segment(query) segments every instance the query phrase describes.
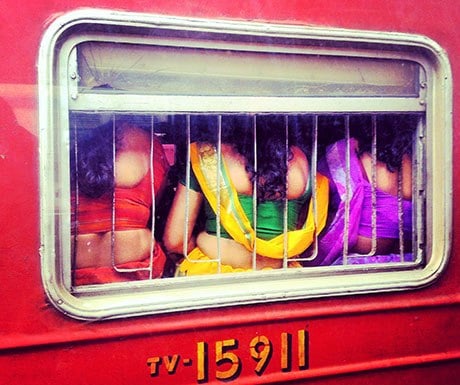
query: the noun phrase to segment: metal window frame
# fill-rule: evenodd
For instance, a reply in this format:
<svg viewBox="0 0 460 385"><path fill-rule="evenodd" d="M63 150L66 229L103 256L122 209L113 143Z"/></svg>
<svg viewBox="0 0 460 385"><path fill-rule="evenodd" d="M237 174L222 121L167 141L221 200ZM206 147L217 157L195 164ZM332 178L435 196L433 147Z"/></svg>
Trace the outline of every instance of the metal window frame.
<svg viewBox="0 0 460 385"><path fill-rule="evenodd" d="M67 13L57 18L46 30L41 43L38 64L39 98L41 261L42 281L51 303L62 312L74 318L94 320L255 303L411 289L427 286L438 278L447 264L451 246L452 168L452 77L447 55L437 43L424 36L397 33L315 28L297 26L171 17L94 9L84 9ZM68 112L72 109L85 109L84 105L94 111L120 111L153 112L151 106L155 106L155 113L178 112L268 112L289 113L384 112L425 111L425 132L421 131L424 138L426 151L418 156L426 165L426 187L418 178L416 190L424 198L415 200L418 210L424 203L425 223L416 223L416 229L424 229L426 261L425 265L403 264L388 266L333 266L277 271L252 272L245 274L179 278L89 286L72 290L70 280L70 213ZM424 71L421 98L380 98L308 97L287 98L281 103L277 97L199 97L127 95L78 95L74 95L72 47L87 36L88 28L94 30L97 38L99 32L108 29L128 29L139 32L137 39L146 44L155 44L155 31L185 32L215 39L205 44L218 44L227 35L233 41L253 39L255 51L261 41L293 42L297 49L376 58L402 58L416 61ZM113 33L110 38L115 42L121 37Z"/></svg>

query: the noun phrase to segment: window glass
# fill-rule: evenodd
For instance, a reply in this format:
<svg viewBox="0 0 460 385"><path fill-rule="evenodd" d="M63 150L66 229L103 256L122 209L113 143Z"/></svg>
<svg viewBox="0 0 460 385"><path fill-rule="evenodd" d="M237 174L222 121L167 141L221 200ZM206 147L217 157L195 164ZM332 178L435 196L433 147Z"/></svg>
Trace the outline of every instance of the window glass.
<svg viewBox="0 0 460 385"><path fill-rule="evenodd" d="M79 84L81 91L88 91L95 88L102 91L121 92L130 92L167 95L204 95L299 96L306 95L315 96L364 96L368 95L391 96L418 96L419 68L417 64L407 60L396 60L374 59L313 54L297 54L220 49L156 46L89 42L78 45L78 70L81 78Z"/></svg>

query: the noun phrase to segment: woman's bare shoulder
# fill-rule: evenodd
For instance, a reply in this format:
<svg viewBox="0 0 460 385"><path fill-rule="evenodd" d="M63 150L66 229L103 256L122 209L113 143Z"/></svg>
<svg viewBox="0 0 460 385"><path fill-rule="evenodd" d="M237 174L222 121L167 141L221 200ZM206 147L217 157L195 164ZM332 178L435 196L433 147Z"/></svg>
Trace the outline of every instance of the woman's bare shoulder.
<svg viewBox="0 0 460 385"><path fill-rule="evenodd" d="M222 154L227 170L237 192L243 194L249 195L252 194L252 184L250 180L249 176L246 170L246 160L244 156L240 154L231 146L226 144L222 144Z"/></svg>
<svg viewBox="0 0 460 385"><path fill-rule="evenodd" d="M307 158L304 152L297 146L291 147L292 154L292 158L289 163L288 172L288 188L287 195L288 199L295 199L301 196L306 190L308 182L309 176L309 163Z"/></svg>
<svg viewBox="0 0 460 385"><path fill-rule="evenodd" d="M127 188L136 186L145 176L149 169L150 149L151 145L150 144L151 138L149 132L133 125L124 125L121 140L120 149L116 155L115 182L118 187Z"/></svg>
<svg viewBox="0 0 460 385"><path fill-rule="evenodd" d="M147 153L150 151L152 137L150 132L141 128L137 126L128 124L124 124L122 127L121 138L120 142L121 151L137 151Z"/></svg>
<svg viewBox="0 0 460 385"><path fill-rule="evenodd" d="M408 200L412 198L412 162L411 158L407 155L404 155L402 159L402 166L401 170L402 174L402 190L403 198Z"/></svg>
<svg viewBox="0 0 460 385"><path fill-rule="evenodd" d="M384 163L378 161L376 165L376 170L377 188L382 191L395 196L398 194L398 171L391 172ZM402 172L402 195L404 199L411 199L412 195L412 161L408 155L404 155L402 159L401 174ZM362 164L368 180L371 181L373 177L372 164L372 155L365 153L359 158Z"/></svg>

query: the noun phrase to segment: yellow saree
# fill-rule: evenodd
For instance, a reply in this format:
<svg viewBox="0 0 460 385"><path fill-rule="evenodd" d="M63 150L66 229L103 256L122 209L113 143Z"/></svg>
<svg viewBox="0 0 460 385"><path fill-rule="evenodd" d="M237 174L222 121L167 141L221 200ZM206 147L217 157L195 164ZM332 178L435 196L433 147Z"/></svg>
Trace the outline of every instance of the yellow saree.
<svg viewBox="0 0 460 385"><path fill-rule="evenodd" d="M276 259L291 258L300 254L311 245L315 237L324 228L327 218L329 187L327 178L320 174L316 175L316 227L313 209L313 198L310 202L308 212L305 223L300 229L292 230L268 240L258 238L239 201L237 193L229 177L224 162L219 165L217 150L213 145L205 143L193 143L190 148L191 165L205 197L214 211L220 218L221 224L234 240L242 245L248 250L262 256ZM221 265L220 270L218 260L209 258L196 247L185 259L179 267L178 275L212 274L219 272L230 272L245 271L240 268L236 269L227 265Z"/></svg>

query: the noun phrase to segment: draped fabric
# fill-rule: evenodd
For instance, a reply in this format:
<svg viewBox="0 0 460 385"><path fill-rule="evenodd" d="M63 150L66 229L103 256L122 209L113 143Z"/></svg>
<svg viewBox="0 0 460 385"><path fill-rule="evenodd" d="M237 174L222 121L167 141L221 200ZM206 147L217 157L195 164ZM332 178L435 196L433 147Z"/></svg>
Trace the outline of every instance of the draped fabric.
<svg viewBox="0 0 460 385"><path fill-rule="evenodd" d="M349 148L349 165L347 169L347 140L341 140L331 145L327 149L325 158L318 163L318 170L329 178L331 186L331 209L332 217L328 219L329 224L320 237L318 245L318 259L321 265L341 264L343 260L342 256L344 247L345 235L347 235L349 251L357 241L358 235L371 237L371 213L372 209L370 187L368 180L364 177L360 161L355 151L356 145L355 139L350 139ZM376 189L376 226L377 237L399 238L398 209L398 198L385 193ZM347 257L347 263L353 264L398 262L402 260L407 261L412 261L412 254L406 252L401 258L400 254L377 255L371 256L351 255ZM403 208L404 238L409 240L412 235L412 201L402 201ZM347 192L347 182L349 187ZM347 207L347 197L349 202Z"/></svg>
<svg viewBox="0 0 460 385"><path fill-rule="evenodd" d="M297 256L307 249L312 243L316 236L324 228L327 218L329 187L327 178L319 174L316 178L316 221L313 209L314 201L310 201L308 212L305 223L298 229L289 231L285 234L281 234L269 240L258 238L239 201L238 195L228 175L225 164L222 160L219 167L218 155L214 146L206 143L193 143L190 148L192 168L199 183L202 191L215 213L220 215L221 224L236 242L240 243L249 251L253 252L255 248L257 254L266 257L277 259L282 259L286 256L290 258ZM187 275L193 275L193 265L197 265L196 269L200 270L207 269L202 266L203 262L191 262L196 257L203 261L203 255L196 251L192 251L183 263L187 268Z"/></svg>
<svg viewBox="0 0 460 385"><path fill-rule="evenodd" d="M150 168L144 177L136 186L129 188L115 187L114 200L111 194L105 194L98 198L91 198L81 194L78 198L78 206L75 195L72 196L72 234L76 236L83 234L108 233L118 231L147 228L153 203L152 190L154 196L158 196L165 184L169 167L161 142L154 137L153 146L153 182L152 178L152 172ZM99 284L115 282L121 282L150 279L150 270L152 270L152 278L161 278L166 260L165 255L160 245L155 241L152 259L148 257L140 261L134 261L114 266L93 267L74 269L73 273L74 285L80 285ZM114 224L112 217L113 205L114 203L115 219Z"/></svg>
<svg viewBox="0 0 460 385"><path fill-rule="evenodd" d="M74 285L82 285L99 284L119 282L125 282L139 280L145 280L150 278L150 267L152 270L152 278L160 278L162 275L164 266L166 261L166 257L161 247L158 243L155 243L152 258L152 264L149 256L143 260L129 262L117 265L116 268L123 271L116 271L112 266L91 267L76 269L73 272L73 279Z"/></svg>
<svg viewBox="0 0 460 385"><path fill-rule="evenodd" d="M153 168L153 184L150 168L144 177L136 186L129 188L115 187L114 196L114 202L111 194L105 194L98 198L91 198L84 195L80 194L78 198L78 206L72 212L72 216L73 234L103 233L112 231L112 208L115 201L115 219L114 228L116 231L146 228L151 213L152 199L152 186L155 197L164 186L169 167L161 144L158 139L154 139L153 146L154 155ZM77 203L75 195L72 198L72 204L74 208Z"/></svg>

